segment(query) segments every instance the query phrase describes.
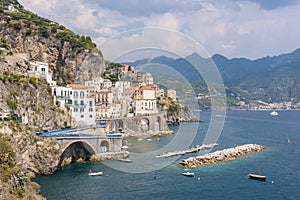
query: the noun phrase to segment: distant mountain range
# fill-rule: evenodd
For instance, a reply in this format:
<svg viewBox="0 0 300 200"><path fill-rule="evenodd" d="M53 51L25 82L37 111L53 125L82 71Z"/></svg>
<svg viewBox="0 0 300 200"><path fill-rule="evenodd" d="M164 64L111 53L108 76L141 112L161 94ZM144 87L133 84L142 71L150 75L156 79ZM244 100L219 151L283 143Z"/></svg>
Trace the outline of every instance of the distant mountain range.
<svg viewBox="0 0 300 200"><path fill-rule="evenodd" d="M294 52L271 57L269 56L254 60L250 60L245 58L235 58L229 59L221 55L217 54L209 58L203 58L195 53L192 54L185 58L180 58L176 59L162 56L151 59L151 63L156 63L168 66L177 71L185 77L188 81L202 80L201 76L194 67L188 62L196 63L200 66L206 66L210 67L213 60L223 79L225 85L229 87L248 92L248 94L254 98L268 102L275 102L290 101L295 102L300 100L300 49L293 51ZM138 60L129 64L136 66L140 66L149 63L149 59L145 59L143 60Z"/></svg>

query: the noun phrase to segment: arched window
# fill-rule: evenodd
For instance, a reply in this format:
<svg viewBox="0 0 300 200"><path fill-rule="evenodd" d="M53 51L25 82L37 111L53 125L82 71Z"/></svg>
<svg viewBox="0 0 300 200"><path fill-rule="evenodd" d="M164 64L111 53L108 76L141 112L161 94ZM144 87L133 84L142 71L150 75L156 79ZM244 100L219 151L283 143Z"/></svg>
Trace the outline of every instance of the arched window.
<svg viewBox="0 0 300 200"><path fill-rule="evenodd" d="M77 98L78 96L78 92L76 90L74 93L74 97Z"/></svg>
<svg viewBox="0 0 300 200"><path fill-rule="evenodd" d="M84 97L84 92L80 92L80 97Z"/></svg>

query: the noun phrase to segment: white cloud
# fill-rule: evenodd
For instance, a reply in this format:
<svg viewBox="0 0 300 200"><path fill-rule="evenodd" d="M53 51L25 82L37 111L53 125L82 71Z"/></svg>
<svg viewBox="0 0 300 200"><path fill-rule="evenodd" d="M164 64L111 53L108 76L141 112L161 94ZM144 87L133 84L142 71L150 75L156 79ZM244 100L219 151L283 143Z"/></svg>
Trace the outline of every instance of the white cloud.
<svg viewBox="0 0 300 200"><path fill-rule="evenodd" d="M300 47L300 42L298 38L300 31L299 23L300 15L299 11L300 5L293 1L270 2L255 0L224 0L220 1L204 0L198 0L190 1L182 0L148 1L144 0L140 1L134 0L123 1L119 0L106 1L96 0L75 0L69 1L47 0L32 0L28 1L22 0L20 2L27 8L41 15L52 19L64 25L81 34L91 35L101 49L101 44L108 38L121 32L136 28L151 27L159 27L182 32L193 38L206 48L212 54L219 53L229 57L241 57L256 58L261 56L278 54L288 52ZM177 41L175 42L169 42L170 48L176 46L182 50L182 42ZM124 41L119 46L123 45L129 45L129 42L136 41L137 37L128 37L125 44ZM172 37L165 36L167 41L171 41ZM154 36L149 37L149 41L154 41Z"/></svg>

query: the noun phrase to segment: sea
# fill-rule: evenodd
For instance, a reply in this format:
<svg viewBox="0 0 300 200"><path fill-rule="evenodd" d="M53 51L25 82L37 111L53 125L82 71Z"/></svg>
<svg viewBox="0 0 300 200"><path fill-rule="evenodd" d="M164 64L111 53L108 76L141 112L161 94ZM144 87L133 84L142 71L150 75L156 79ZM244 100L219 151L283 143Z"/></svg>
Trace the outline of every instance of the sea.
<svg viewBox="0 0 300 200"><path fill-rule="evenodd" d="M176 199L249 199L300 199L300 111L294 110L278 110L279 116L271 116L269 111L227 111L225 116L216 116L226 120L220 136L217 141L218 145L212 151L250 143L260 144L266 147L265 151L242 157L235 160L189 169L196 175L192 177L186 177L181 174L186 171L178 162L184 158L200 154L195 153L179 157L174 161L162 168L147 172L139 173L126 172L121 170L117 170L104 162L96 162L76 163L60 169L53 175L36 177L32 180L40 184L40 193L49 200L70 200L125 199ZM140 140L133 138L126 140L130 152L143 152L152 151L156 148L160 148L171 143L180 128L186 131L187 137L194 129L195 123L185 123L178 126L170 126L176 134L162 137L156 137ZM204 122L196 124L198 128L191 145L202 144L210 123L212 116L210 112L201 112L200 117ZM267 181L248 179L248 173L257 173L267 176ZM89 171L103 171L103 176L88 176ZM156 158L154 162L160 162L162 158ZM119 163L124 166L129 163Z"/></svg>

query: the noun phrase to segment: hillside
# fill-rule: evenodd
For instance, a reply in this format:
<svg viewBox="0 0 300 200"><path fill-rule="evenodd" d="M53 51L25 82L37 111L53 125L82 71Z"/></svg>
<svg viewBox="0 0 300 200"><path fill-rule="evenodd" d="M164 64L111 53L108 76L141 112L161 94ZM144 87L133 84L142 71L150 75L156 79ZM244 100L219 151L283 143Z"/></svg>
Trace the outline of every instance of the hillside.
<svg viewBox="0 0 300 200"><path fill-rule="evenodd" d="M104 60L101 51L97 49L89 36L81 36L74 33L62 25L44 18L40 17L33 13L24 9L16 0L2 0L0 6L0 38L5 38L10 45L9 47L12 53L27 53L30 60L39 61L48 63L54 79L63 84L73 82L81 82L84 80L98 76L104 71ZM8 6L14 5L14 11L8 10Z"/></svg>
<svg viewBox="0 0 300 200"><path fill-rule="evenodd" d="M54 104L49 84L43 79L27 72L30 68L30 61L37 61L49 63L53 78L58 80L58 84L64 84L72 82L79 82L100 75L104 69L104 60L101 52L96 47L89 37L77 35L63 26L44 18L38 16L26 10L15 0L1 0L0 7L0 103L0 199L45 199L39 195L39 185L29 180L37 174L47 175L55 172L60 162L60 149L56 140L49 138L45 139L33 137L33 133L43 130L60 128L74 125L68 109L61 109Z"/></svg>
<svg viewBox="0 0 300 200"><path fill-rule="evenodd" d="M300 102L300 84L299 80L300 72L300 49L293 51L293 52L277 56L269 57L269 56L254 60L250 60L245 58L235 58L229 59L221 55L216 54L210 58L203 58L194 53L186 58L179 58L177 59L164 57L164 56L153 58L150 63L158 63L168 66L177 71L190 81L203 80L203 79L195 69L187 60L197 60L198 66L209 66L211 60L213 60L219 71L223 79L225 85L228 90L227 94L234 94L232 91L241 91L237 93L244 93L244 97L248 100L256 99L268 102ZM129 64L134 65L143 65L147 64L147 60L140 60ZM230 100L231 96L227 95L229 106L234 99ZM197 85L194 90L200 91L206 88L197 88ZM203 87L203 84L199 83L197 84Z"/></svg>

